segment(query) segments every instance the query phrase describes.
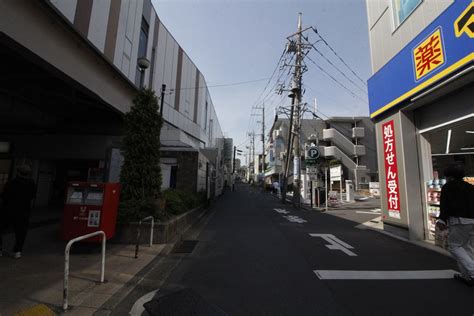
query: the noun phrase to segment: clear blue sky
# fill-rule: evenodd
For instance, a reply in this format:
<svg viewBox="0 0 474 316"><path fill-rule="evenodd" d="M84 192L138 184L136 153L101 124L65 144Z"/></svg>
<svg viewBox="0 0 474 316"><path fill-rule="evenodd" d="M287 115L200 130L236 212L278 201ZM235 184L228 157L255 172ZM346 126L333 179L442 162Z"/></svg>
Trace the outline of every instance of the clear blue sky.
<svg viewBox="0 0 474 316"><path fill-rule="evenodd" d="M362 79L367 80L371 74L366 7L365 0L296 0L290 1L272 0L152 0L161 20L173 35L204 75L209 86L267 78L271 75L287 42L286 37L296 32L298 13L303 13L303 27L314 26L335 50ZM247 131L253 129L257 132L261 132L261 126L256 123L257 117L251 115L253 106L268 81L263 80L254 83L221 87L210 88L211 96L218 115L220 124L225 135L234 139L234 143L243 149L248 143ZM304 75L306 90L302 100L312 105L316 96L318 103L318 109L327 116L351 116L368 115L368 107L367 103L355 98L325 75L311 62L307 61L309 69ZM311 52L308 56L315 61L341 83L367 100L367 93L360 90L338 72L315 52ZM315 46L357 84L361 84L321 41ZM270 93L266 101L267 134L273 120L274 108L283 97ZM318 38L314 33L308 32L310 41L315 42ZM290 99L285 98L285 105L289 105Z"/></svg>

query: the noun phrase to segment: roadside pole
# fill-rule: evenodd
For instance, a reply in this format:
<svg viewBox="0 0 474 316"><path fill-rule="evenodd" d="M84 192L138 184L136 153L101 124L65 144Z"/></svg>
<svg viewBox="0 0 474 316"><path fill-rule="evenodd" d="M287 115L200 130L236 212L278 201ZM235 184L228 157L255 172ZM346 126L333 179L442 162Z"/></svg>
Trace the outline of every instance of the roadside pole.
<svg viewBox="0 0 474 316"><path fill-rule="evenodd" d="M325 207L325 211L328 211L328 167L325 167L325 189L326 193L325 191L326 196Z"/></svg>
<svg viewBox="0 0 474 316"><path fill-rule="evenodd" d="M343 201L342 192L342 171L341 169L340 182L339 180L340 184L340 198L341 202Z"/></svg>

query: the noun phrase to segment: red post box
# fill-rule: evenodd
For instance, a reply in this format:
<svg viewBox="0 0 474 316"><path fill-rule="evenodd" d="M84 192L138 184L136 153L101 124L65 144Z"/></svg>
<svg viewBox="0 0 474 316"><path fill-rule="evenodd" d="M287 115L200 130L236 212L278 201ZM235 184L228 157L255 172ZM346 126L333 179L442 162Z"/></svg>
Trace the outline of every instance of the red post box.
<svg viewBox="0 0 474 316"><path fill-rule="evenodd" d="M63 217L62 234L63 239L67 241L82 235L101 230L105 232L107 239L113 238L115 232L120 192L120 183L72 182L69 182L67 187L66 198ZM100 237L92 238L86 241L99 241Z"/></svg>

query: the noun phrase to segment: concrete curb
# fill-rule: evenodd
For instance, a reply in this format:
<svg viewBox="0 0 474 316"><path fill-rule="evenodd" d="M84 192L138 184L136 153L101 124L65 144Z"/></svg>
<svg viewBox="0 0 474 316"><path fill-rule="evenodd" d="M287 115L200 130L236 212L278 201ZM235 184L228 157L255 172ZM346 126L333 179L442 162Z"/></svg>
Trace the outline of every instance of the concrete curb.
<svg viewBox="0 0 474 316"><path fill-rule="evenodd" d="M138 286L142 283L153 268L160 264L165 258L183 238L184 235L193 227L198 224L204 218L211 213L211 207L199 207L199 214L193 223L190 224L180 232L174 235L171 242L167 243L160 253L127 282L107 301L94 312L94 315L108 315ZM189 211L195 211L197 209Z"/></svg>

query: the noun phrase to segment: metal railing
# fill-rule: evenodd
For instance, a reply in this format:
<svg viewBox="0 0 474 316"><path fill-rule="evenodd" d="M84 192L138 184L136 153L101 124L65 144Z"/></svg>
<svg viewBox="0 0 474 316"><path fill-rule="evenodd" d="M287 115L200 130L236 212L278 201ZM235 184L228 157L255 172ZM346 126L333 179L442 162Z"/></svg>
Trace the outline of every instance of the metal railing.
<svg viewBox="0 0 474 316"><path fill-rule="evenodd" d="M153 243L154 222L154 220L153 216L148 216L148 217L141 219L139 222L137 230L137 237L135 251L135 258L138 258L138 254L140 241L141 233L141 226L142 222L149 220L151 220L150 239L149 246L152 247Z"/></svg>
<svg viewBox="0 0 474 316"><path fill-rule="evenodd" d="M70 250L72 246L75 242L84 240L98 235L102 235L102 252L101 273L100 282L104 284L105 264L106 238L105 232L101 231L97 231L92 233L77 237L69 241L66 246L65 251L65 261L64 272L63 295L63 310L67 310L68 308L69 273L69 260Z"/></svg>

